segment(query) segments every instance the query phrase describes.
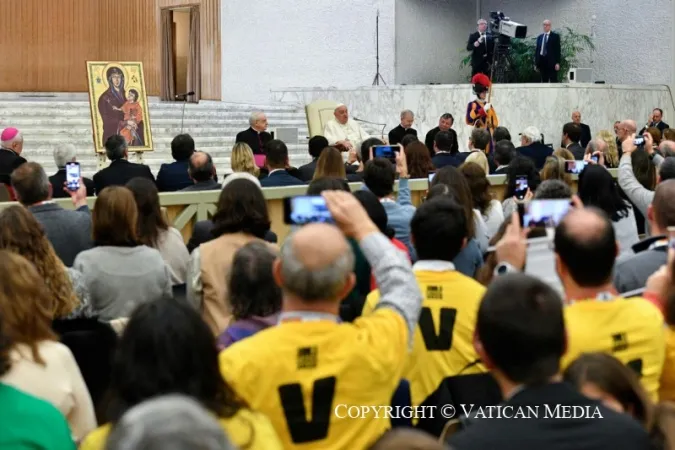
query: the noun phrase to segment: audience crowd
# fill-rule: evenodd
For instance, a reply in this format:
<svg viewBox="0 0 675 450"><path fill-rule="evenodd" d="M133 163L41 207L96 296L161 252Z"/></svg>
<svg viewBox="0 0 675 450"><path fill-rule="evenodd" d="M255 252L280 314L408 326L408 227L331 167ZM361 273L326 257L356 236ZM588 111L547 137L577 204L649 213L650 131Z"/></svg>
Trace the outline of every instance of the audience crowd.
<svg viewBox="0 0 675 450"><path fill-rule="evenodd" d="M656 108L642 132L633 120L623 120L593 136L577 110L562 128L560 149L547 144L537 126L525 127L516 147L507 128L473 129L465 152L459 150L452 114L443 114L421 143L409 109L386 141L367 135L340 104L325 134L308 140L310 163L292 168L286 144L268 133L265 113L255 111L231 152L231 173L218 175L213 159L186 134L177 135L170 146L174 162L162 165L156 178L147 166L129 162L126 140L114 135L104 144L110 165L69 190L65 182L65 164L76 161L75 147L65 144L54 149L55 175L22 157L23 135L13 127L0 135L0 182L18 202L0 209L0 448L81 449L444 449L675 449L675 245L675 139ZM279 243L262 188L304 185L331 216L328 222L293 225L289 237ZM160 192L220 190L212 218L194 223L187 245L160 205ZM429 183L421 203L411 191L411 178ZM393 145L391 157L380 157L376 146ZM62 208L53 198L70 198L73 208ZM86 198L96 196L92 211Z"/></svg>

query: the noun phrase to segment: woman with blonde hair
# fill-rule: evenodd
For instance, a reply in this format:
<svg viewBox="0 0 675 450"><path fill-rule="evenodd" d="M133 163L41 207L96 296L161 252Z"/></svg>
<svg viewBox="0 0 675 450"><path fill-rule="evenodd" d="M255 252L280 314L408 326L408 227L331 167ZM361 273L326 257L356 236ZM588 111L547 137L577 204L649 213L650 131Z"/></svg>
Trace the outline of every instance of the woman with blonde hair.
<svg viewBox="0 0 675 450"><path fill-rule="evenodd" d="M260 170L256 165L252 150L249 145L243 142L239 142L233 146L231 154L231 168L233 172L245 172L257 177L260 175Z"/></svg>
<svg viewBox="0 0 675 450"><path fill-rule="evenodd" d="M568 186L572 186L573 182L571 174L565 172L565 166L566 160L558 156L548 156L546 159L543 167L540 172L541 181L552 180L556 179L565 182Z"/></svg>
<svg viewBox="0 0 675 450"><path fill-rule="evenodd" d="M467 163L474 163L481 167L487 176L490 173L488 160L485 154L481 151L472 151L467 157L464 162Z"/></svg>
<svg viewBox="0 0 675 450"><path fill-rule="evenodd" d="M69 349L57 341L57 336L51 329L53 306L54 301L48 288L40 275L32 264L24 257L4 250L0 250L0 273L4 275L0 292L0 309L3 317L4 333L14 344L11 351L12 367L0 378L0 382L9 385L53 404L67 419L75 439L79 440L96 427L96 421L92 401L75 359Z"/></svg>
<svg viewBox="0 0 675 450"><path fill-rule="evenodd" d="M81 314L89 315L89 298L82 278L82 274L75 270L68 270L56 254L43 229L32 214L23 207L18 205L9 207L0 213L0 248L21 255L33 264L42 280L44 280L52 301L52 318L59 318L75 317ZM79 298L73 287L74 281L77 281Z"/></svg>
<svg viewBox="0 0 675 450"><path fill-rule="evenodd" d="M346 171L341 152L336 147L326 147L321 153L318 159L315 171L312 180L316 180L320 178L330 177L333 178L346 179Z"/></svg>
<svg viewBox="0 0 675 450"><path fill-rule="evenodd" d="M601 130L597 135L597 137L603 140L607 145L607 147L604 153L604 157L605 167L610 168L617 168L619 163L618 150L615 136L612 131L606 130Z"/></svg>

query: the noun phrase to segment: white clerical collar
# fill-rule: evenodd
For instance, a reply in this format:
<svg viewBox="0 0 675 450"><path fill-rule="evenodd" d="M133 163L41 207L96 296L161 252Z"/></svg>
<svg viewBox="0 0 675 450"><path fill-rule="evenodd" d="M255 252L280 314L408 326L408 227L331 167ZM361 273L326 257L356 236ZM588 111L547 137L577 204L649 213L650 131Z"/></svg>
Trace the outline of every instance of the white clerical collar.
<svg viewBox="0 0 675 450"><path fill-rule="evenodd" d="M422 271L441 272L456 271L455 266L452 262L440 260L423 260L415 263L412 267L412 271Z"/></svg>

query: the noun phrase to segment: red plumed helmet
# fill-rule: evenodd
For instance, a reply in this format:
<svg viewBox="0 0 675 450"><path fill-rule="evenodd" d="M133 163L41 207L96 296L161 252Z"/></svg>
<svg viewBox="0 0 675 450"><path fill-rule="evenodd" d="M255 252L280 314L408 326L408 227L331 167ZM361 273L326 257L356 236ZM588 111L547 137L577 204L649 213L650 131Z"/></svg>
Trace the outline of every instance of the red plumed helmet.
<svg viewBox="0 0 675 450"><path fill-rule="evenodd" d="M480 73L479 73L472 77L471 83L475 85L477 84L486 87L486 88L490 87L491 83L489 77L484 74Z"/></svg>

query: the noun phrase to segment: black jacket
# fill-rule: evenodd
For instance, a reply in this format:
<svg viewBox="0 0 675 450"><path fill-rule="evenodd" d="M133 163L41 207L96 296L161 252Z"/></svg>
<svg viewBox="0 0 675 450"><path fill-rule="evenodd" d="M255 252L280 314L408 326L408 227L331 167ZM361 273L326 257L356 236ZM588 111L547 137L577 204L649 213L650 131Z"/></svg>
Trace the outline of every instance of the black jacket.
<svg viewBox="0 0 675 450"><path fill-rule="evenodd" d="M486 61L491 63L494 50L494 38L490 35L486 35L486 39L479 47L475 47L474 44L480 37L480 33L476 31L469 36L466 50L471 52L471 64L473 68L478 68Z"/></svg>
<svg viewBox="0 0 675 450"><path fill-rule="evenodd" d="M399 144L402 140L404 136L409 134L412 135L417 136L417 132L414 128L404 129L400 124L388 133L389 143L391 145L395 145Z"/></svg>
<svg viewBox="0 0 675 450"><path fill-rule="evenodd" d="M582 395L565 383L555 383L542 386L525 388L500 405L503 413L513 418L518 411L523 411L519 418L497 419L496 407L492 413L492 419L485 413L483 418L470 419L466 428L449 439L450 447L454 450L470 449L475 450L580 450L646 450L651 448L649 436L640 423L627 414L618 413L605 407L601 404ZM576 408L579 417L568 418L566 411L572 414ZM536 406L537 410L536 418L531 412ZM601 417L590 418L597 411ZM472 416L477 412L475 407Z"/></svg>
<svg viewBox="0 0 675 450"><path fill-rule="evenodd" d="M10 185L11 183L10 176L12 171L27 161L22 157L11 150L3 148L0 148L0 183Z"/></svg>
<svg viewBox="0 0 675 450"><path fill-rule="evenodd" d="M582 132L580 142L581 146L585 149L592 138L592 136L590 128L587 124L581 123L580 126L582 130Z"/></svg>
<svg viewBox="0 0 675 450"><path fill-rule="evenodd" d="M560 35L554 32L551 32L547 42L547 54L544 56L541 55L541 47L544 41L544 34L538 35L535 52L535 65L538 67L552 67L561 62L561 46Z"/></svg>
<svg viewBox="0 0 675 450"><path fill-rule="evenodd" d="M272 137L270 133L264 131L258 134L259 133L251 128L247 128L249 129L239 132L236 136L236 143L242 142L248 144L252 149L254 154L264 154L264 150L261 146L261 142L263 147L268 142L272 140Z"/></svg>
<svg viewBox="0 0 675 450"><path fill-rule="evenodd" d="M311 162L301 166L298 169L298 175L300 176L296 177L305 182L310 182L313 178L318 160L318 158L314 158Z"/></svg>
<svg viewBox="0 0 675 450"><path fill-rule="evenodd" d="M66 173L65 168L60 168L55 174L49 177L50 184L52 185L52 198L64 198L69 197L68 193L64 191L64 184L66 180ZM94 181L88 178L83 178L87 193L88 198L95 195Z"/></svg>
<svg viewBox="0 0 675 450"><path fill-rule="evenodd" d="M192 185L193 182L188 173L189 163L189 159L179 161L175 161L171 163L162 164L158 172L156 181L157 187L160 192L169 192L178 191Z"/></svg>
<svg viewBox="0 0 675 450"><path fill-rule="evenodd" d="M567 149L574 155L576 161L577 160L583 160L584 158L585 152L585 148L581 146L578 142L576 142L569 145L568 145Z"/></svg>
<svg viewBox="0 0 675 450"><path fill-rule="evenodd" d="M290 174L285 170L279 170L270 174L265 178L261 180L261 187L277 187L290 186L305 185L306 183Z"/></svg>
<svg viewBox="0 0 675 450"><path fill-rule="evenodd" d="M218 190L222 188L222 184L218 183L213 179L209 179L209 180L193 184L185 188L181 189L181 192L199 191Z"/></svg>
<svg viewBox="0 0 675 450"><path fill-rule="evenodd" d="M544 164L547 157L552 155L554 149L540 142L535 142L527 146L523 146L516 148L517 152L521 155L529 158L533 160L538 170L542 168Z"/></svg>
<svg viewBox="0 0 675 450"><path fill-rule="evenodd" d="M93 178L96 192L99 195L107 186L124 185L133 178L139 177L146 178L155 182L154 176L147 165L132 163L124 159L120 159L111 162L109 166L96 173Z"/></svg>
<svg viewBox="0 0 675 450"><path fill-rule="evenodd" d="M187 244L188 251L191 252L202 244L214 239L212 232L215 224L210 220L203 220L195 223L191 237ZM271 243L276 243L278 239L276 234L270 230L265 234L264 240Z"/></svg>
<svg viewBox="0 0 675 450"><path fill-rule="evenodd" d="M662 134L664 130L669 128L668 124L662 121L656 124L653 123L653 122L649 124L649 127L654 127L658 128ZM640 132L640 134L642 134L646 131L647 127L644 127Z"/></svg>

